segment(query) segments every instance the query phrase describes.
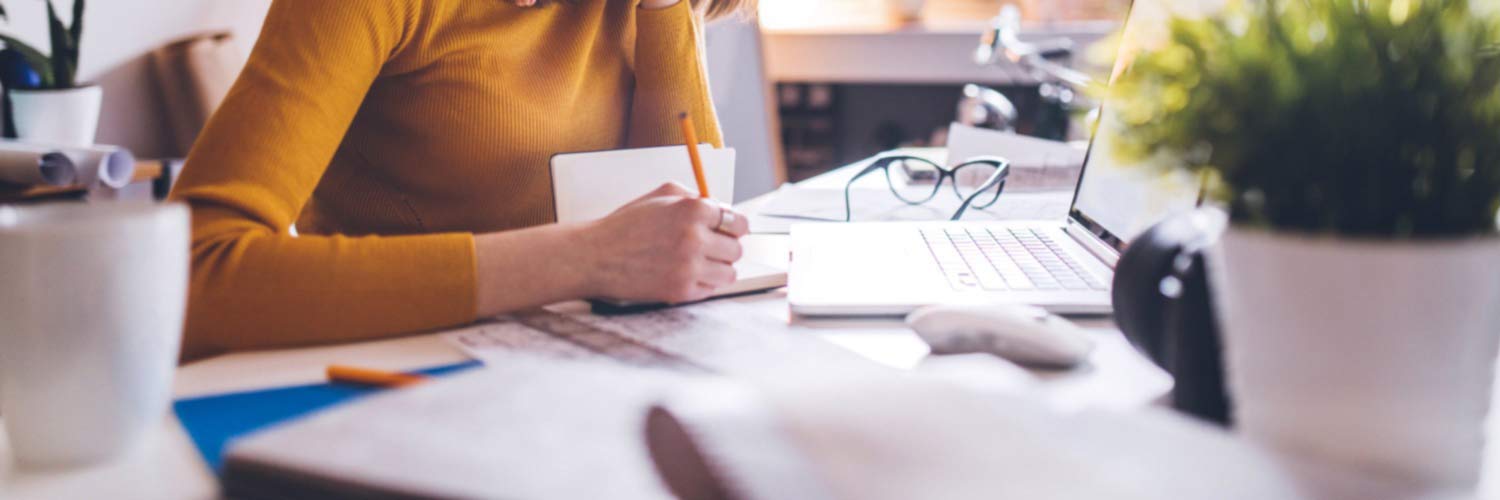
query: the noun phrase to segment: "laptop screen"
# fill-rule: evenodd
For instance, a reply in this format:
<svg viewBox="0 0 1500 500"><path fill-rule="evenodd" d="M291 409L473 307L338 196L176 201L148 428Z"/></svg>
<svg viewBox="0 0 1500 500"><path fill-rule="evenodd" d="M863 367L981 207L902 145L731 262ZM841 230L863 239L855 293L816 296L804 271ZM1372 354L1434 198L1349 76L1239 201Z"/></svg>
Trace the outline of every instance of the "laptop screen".
<svg viewBox="0 0 1500 500"><path fill-rule="evenodd" d="M1080 177L1071 212L1071 218L1116 249L1122 251L1132 239L1170 215L1195 207L1199 199L1200 185L1192 175L1181 171L1167 173L1144 166L1122 164L1114 160L1110 145L1113 135L1110 125L1118 122L1110 119L1111 108L1106 100L1102 107L1100 124L1093 136ZM1135 1L1125 28L1113 74L1118 75L1141 42L1138 38L1143 25L1155 22L1161 10L1151 8L1152 0Z"/></svg>

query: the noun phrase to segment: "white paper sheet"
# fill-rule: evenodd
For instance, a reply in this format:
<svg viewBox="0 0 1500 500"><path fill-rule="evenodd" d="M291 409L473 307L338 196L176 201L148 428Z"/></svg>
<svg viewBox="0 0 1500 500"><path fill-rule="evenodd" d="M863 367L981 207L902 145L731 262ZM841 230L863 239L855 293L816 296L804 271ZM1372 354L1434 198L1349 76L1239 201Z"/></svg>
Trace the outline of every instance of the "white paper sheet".
<svg viewBox="0 0 1500 500"><path fill-rule="evenodd" d="M788 326L754 308L732 302L717 301L632 315L610 316L547 313L551 317L539 317L526 314L505 317L446 334L445 338L474 358L487 363L510 358L517 353L531 353L563 359L588 359L605 358L633 365L744 376L801 371L829 373L885 369L867 359ZM555 326L544 324L564 322Z"/></svg>
<svg viewBox="0 0 1500 500"><path fill-rule="evenodd" d="M112 188L122 188L129 184L134 174L136 166L136 159L130 151L117 146L97 145L83 148L76 147L62 148L63 153L70 157L78 168L77 183L89 187L100 185Z"/></svg>
<svg viewBox="0 0 1500 500"><path fill-rule="evenodd" d="M948 150L947 165L952 166L964 160L980 156L1000 156L1010 160L1014 166L1025 168L1064 168L1081 166L1087 151L1068 143L973 127L953 122L949 129L947 146Z"/></svg>
<svg viewBox="0 0 1500 500"><path fill-rule="evenodd" d="M751 218L752 232L776 234L788 232L791 224L802 222L843 222L845 218L845 204L843 191L839 189L809 189L788 186L775 193L770 201ZM948 220L961 203L945 186L932 202L915 206L906 204L885 189L855 189L850 198L853 209L853 220L857 222L887 221L939 221ZM986 209L969 208L963 220L987 221L1006 220L1061 220L1066 217L1072 197L1070 192L1060 191L1033 193L1013 193L1007 190L996 204Z"/></svg>
<svg viewBox="0 0 1500 500"><path fill-rule="evenodd" d="M953 166L962 161L982 156L1000 156L1011 162L1011 169L1007 191L1013 188L1019 191L1070 190L1075 187L1087 150L1067 143L972 127L954 123L949 128L947 166Z"/></svg>

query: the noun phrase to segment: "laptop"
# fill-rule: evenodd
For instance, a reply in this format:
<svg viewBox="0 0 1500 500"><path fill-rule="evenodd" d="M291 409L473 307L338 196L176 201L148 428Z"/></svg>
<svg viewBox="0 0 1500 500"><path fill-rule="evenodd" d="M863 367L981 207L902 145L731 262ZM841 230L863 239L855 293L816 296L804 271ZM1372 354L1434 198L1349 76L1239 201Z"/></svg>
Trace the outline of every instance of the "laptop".
<svg viewBox="0 0 1500 500"><path fill-rule="evenodd" d="M1112 130L1108 130L1110 108L1106 102L1102 110L1105 116L1090 142L1067 219L1024 221L844 223L794 225L791 230L792 250L788 297L792 313L804 316L853 316L902 315L925 305L965 303L1019 303L1039 306L1058 314L1105 314L1112 313L1110 291L1115 263L1133 238L1170 215L1195 208L1199 198L1199 184L1187 173L1165 173L1148 167L1116 164L1108 152ZM1007 203L1003 195L997 205Z"/></svg>

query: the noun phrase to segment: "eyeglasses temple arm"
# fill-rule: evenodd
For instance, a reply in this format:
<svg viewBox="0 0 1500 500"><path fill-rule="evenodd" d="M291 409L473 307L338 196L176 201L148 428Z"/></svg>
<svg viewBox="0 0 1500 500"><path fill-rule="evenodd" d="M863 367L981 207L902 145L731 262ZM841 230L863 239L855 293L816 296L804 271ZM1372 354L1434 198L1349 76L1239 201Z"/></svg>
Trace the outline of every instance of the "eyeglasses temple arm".
<svg viewBox="0 0 1500 500"><path fill-rule="evenodd" d="M851 190L854 183L863 177L875 171L883 169L889 165L889 161L883 160L878 160L855 175L849 180L844 189L844 195L846 206L846 222L852 221L852 211Z"/></svg>
<svg viewBox="0 0 1500 500"><path fill-rule="evenodd" d="M977 198L991 188L1004 182L1008 178L1009 168L1009 162L1002 161L998 163L996 172L992 174L988 180L966 198L950 219L950 221L959 221L967 210Z"/></svg>

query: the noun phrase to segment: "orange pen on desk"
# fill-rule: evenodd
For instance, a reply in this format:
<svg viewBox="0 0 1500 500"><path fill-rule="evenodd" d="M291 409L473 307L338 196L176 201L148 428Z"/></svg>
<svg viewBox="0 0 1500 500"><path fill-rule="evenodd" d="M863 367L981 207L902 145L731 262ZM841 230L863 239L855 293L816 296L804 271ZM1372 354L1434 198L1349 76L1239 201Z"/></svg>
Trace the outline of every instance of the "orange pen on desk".
<svg viewBox="0 0 1500 500"><path fill-rule="evenodd" d="M689 114L685 112L680 114L679 119L682 131L691 162L700 197L707 200L710 196L698 145L694 123Z"/></svg>
<svg viewBox="0 0 1500 500"><path fill-rule="evenodd" d="M389 372L364 368L340 365L330 365L327 369L327 375L330 381L391 388L411 386L427 381L428 377L420 375L395 372Z"/></svg>

